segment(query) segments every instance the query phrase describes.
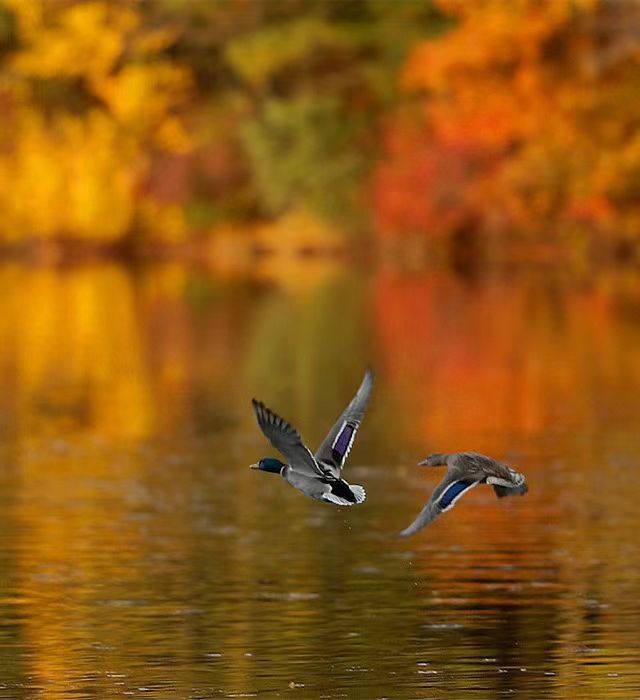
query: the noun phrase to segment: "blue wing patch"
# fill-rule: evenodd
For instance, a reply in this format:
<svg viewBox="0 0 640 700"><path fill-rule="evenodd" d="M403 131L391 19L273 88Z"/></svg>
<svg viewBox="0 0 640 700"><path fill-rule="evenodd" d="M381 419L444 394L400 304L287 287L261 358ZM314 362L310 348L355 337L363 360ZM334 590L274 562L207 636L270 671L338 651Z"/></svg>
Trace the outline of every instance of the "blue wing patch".
<svg viewBox="0 0 640 700"><path fill-rule="evenodd" d="M438 502L441 508L444 509L451 507L455 501L468 489L476 484L476 481L463 480L459 480L452 483L443 493Z"/></svg>
<svg viewBox="0 0 640 700"><path fill-rule="evenodd" d="M357 427L352 424L345 422L335 440L332 446L332 458L337 465L341 465L346 458L351 448Z"/></svg>

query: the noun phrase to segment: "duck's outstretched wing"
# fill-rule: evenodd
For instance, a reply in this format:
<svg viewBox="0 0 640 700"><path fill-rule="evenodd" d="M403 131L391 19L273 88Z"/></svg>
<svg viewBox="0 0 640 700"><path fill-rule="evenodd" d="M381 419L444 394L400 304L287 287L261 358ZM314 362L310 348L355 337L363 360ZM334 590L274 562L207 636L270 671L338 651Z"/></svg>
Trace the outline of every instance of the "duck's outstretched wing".
<svg viewBox="0 0 640 700"><path fill-rule="evenodd" d="M327 435L317 451L315 457L321 467L338 479L350 451L363 418L374 383L374 376L372 370L368 368L361 384L354 397Z"/></svg>
<svg viewBox="0 0 640 700"><path fill-rule="evenodd" d="M482 479L476 480L465 478L456 470L449 470L434 491L430 499L415 520L405 529L399 533L398 537L406 537L416 533L446 511L452 508L459 499L467 492L482 482Z"/></svg>
<svg viewBox="0 0 640 700"><path fill-rule="evenodd" d="M308 476L319 477L324 476L311 452L304 444L298 432L292 425L265 406L262 402L252 399L253 410L260 428L271 444L285 456L291 468Z"/></svg>

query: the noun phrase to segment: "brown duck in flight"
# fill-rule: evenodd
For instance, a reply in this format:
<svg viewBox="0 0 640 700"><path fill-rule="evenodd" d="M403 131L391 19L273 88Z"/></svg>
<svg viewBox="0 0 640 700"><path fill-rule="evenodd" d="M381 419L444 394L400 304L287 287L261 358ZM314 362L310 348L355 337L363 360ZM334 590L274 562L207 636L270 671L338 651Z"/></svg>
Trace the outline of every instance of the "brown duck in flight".
<svg viewBox="0 0 640 700"><path fill-rule="evenodd" d="M430 523L441 514L452 508L459 499L468 491L479 484L486 483L492 485L498 498L513 495L524 495L528 490L524 475L504 464L491 458L475 452L461 452L449 454L432 454L418 464L424 466L446 466L447 470L442 480L435 489L428 502L412 524L398 534L403 537L414 534Z"/></svg>

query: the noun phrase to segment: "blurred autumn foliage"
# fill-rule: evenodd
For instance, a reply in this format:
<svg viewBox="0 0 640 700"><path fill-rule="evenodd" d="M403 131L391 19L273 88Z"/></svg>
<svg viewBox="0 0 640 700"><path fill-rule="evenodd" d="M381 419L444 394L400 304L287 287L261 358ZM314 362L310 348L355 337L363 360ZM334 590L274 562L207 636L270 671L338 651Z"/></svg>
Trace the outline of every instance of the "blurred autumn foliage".
<svg viewBox="0 0 640 700"><path fill-rule="evenodd" d="M386 159L375 175L377 230L384 239L410 234L465 241L481 238L486 242L565 242L578 249L605 242L621 250L640 241L638 188L640 169L640 104L635 97L640 87L640 6L637 2L581 0L555 2L486 0L474 3L440 0L437 5L453 22L453 28L438 40L420 42L411 50L401 76L403 89L418 101L418 115L401 110L385 126Z"/></svg>
<svg viewBox="0 0 640 700"><path fill-rule="evenodd" d="M351 207L370 158L367 142L368 114L377 111L390 87L389 68L402 60L398 38L408 23L433 14L428 4L397 7L374 1L347 3L280 1L257 3L233 0L211 3L178 3L167 0L145 3L2 0L0 7L0 36L2 128L0 134L0 238L4 244L72 240L104 245L148 246L195 241L219 222L276 218L289 212L303 210L338 217ZM417 33L408 31L402 45Z"/></svg>
<svg viewBox="0 0 640 700"><path fill-rule="evenodd" d="M631 251L638 240L637 186L640 172L637 89L640 84L640 4L619 0L432 2L356 0L347 3L312 0L116 3L99 0L0 0L0 208L0 244L14 250L71 243L132 253L210 247L220 229L245 244L260 245L257 223L280 231L280 220L311 222L299 231L297 248L335 248L336 241L361 240L372 232L385 244L402 245L408 240L502 248L512 242L562 243L581 251L596 247ZM276 235L269 238L269 247L290 247Z"/></svg>

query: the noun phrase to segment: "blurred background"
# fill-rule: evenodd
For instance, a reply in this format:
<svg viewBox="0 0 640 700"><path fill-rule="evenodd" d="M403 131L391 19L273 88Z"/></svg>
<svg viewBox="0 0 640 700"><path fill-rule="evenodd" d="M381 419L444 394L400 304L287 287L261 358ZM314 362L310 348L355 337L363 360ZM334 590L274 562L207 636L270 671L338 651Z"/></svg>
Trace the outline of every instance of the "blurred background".
<svg viewBox="0 0 640 700"><path fill-rule="evenodd" d="M640 5L636 0L347 0L154 0L140 3L67 0L0 0L0 698L138 697L177 698L266 696L375 698L474 697L634 697L640 694L638 541L640 366ZM275 478L246 468L272 452L250 414L252 395L295 422L312 447L318 444L359 384L367 363L377 370L377 388L345 476L368 490L363 508L333 509L305 499ZM401 543L388 537L411 522L442 473L412 466L429 452L474 449L505 459L528 475L530 494L498 503L489 489L477 489L421 535Z"/></svg>
<svg viewBox="0 0 640 700"><path fill-rule="evenodd" d="M0 12L2 139L0 157L1 241L4 252L45 258L112 253L125 258L190 256L239 274L243 256L257 249L325 252L374 246L386 254L436 248L494 259L519 250L526 257L564 254L573 258L636 257L638 240L637 186L640 169L637 92L640 9L635 1L490 2L353 0L346 2L295 0L196 2L161 0L145 3L3 0Z"/></svg>

